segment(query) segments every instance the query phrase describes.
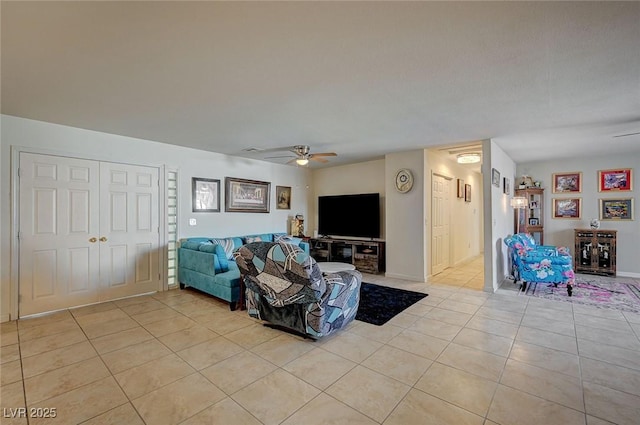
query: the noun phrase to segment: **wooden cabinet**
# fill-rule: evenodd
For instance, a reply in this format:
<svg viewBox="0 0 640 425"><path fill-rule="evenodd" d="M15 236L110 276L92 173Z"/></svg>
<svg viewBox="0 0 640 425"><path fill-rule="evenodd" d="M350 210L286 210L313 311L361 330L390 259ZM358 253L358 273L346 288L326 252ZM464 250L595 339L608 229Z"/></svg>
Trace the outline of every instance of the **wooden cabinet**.
<svg viewBox="0 0 640 425"><path fill-rule="evenodd" d="M385 268L385 241L370 241L352 240L320 238L320 239L310 239L310 254L317 262L327 261L342 262L352 264L360 271L374 274L384 272Z"/></svg>
<svg viewBox="0 0 640 425"><path fill-rule="evenodd" d="M537 244L544 244L544 188L529 188L525 189L519 189L515 190L515 196L528 198L528 206L524 209L514 209L516 227L513 232L517 232L519 226L519 232L524 233L530 233L535 239Z"/></svg>
<svg viewBox="0 0 640 425"><path fill-rule="evenodd" d="M575 233L574 271L577 273L588 273L610 275L616 275L616 250L617 230L583 229L574 229Z"/></svg>

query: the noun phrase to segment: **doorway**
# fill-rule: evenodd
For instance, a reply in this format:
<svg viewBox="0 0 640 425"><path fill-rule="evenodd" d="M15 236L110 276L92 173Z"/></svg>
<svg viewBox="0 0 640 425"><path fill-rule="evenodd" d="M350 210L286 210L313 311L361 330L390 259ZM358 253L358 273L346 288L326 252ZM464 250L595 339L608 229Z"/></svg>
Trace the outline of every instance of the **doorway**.
<svg viewBox="0 0 640 425"><path fill-rule="evenodd" d="M432 178L431 204L432 208L431 221L431 271L432 275L440 273L450 266L450 206L451 178L433 173Z"/></svg>

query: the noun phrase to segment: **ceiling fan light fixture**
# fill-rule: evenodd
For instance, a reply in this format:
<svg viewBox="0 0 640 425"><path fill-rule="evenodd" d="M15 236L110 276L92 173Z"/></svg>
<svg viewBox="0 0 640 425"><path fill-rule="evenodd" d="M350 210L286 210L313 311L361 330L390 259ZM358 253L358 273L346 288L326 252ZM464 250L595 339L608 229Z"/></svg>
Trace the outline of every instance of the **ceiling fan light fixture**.
<svg viewBox="0 0 640 425"><path fill-rule="evenodd" d="M480 162L481 157L479 153L462 153L458 155L457 156L457 162L461 164L471 164Z"/></svg>
<svg viewBox="0 0 640 425"><path fill-rule="evenodd" d="M296 158L296 163L301 166L307 165L309 162L309 160L305 158L298 158L297 160Z"/></svg>

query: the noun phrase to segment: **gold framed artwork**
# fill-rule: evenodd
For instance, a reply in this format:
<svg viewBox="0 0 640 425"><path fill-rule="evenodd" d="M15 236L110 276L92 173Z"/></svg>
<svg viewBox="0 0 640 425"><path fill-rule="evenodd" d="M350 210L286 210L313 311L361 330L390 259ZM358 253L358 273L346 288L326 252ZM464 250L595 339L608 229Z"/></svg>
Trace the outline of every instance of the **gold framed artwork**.
<svg viewBox="0 0 640 425"><path fill-rule="evenodd" d="M464 180L462 179L457 179L457 198L464 198L465 191L464 184Z"/></svg>
<svg viewBox="0 0 640 425"><path fill-rule="evenodd" d="M609 170L599 170L598 172L599 192L612 191L632 191L632 169L611 169Z"/></svg>
<svg viewBox="0 0 640 425"><path fill-rule="evenodd" d="M613 198L611 199L599 199L600 209L600 220L626 220L630 221L633 220L634 210L634 198Z"/></svg>
<svg viewBox="0 0 640 425"><path fill-rule="evenodd" d="M553 208L552 217L556 219L581 219L581 209L582 207L581 198L556 198L552 200L553 202Z"/></svg>
<svg viewBox="0 0 640 425"><path fill-rule="evenodd" d="M568 172L566 173L556 173L552 174L553 193L560 193L571 192L578 193L582 191L582 172Z"/></svg>
<svg viewBox="0 0 640 425"><path fill-rule="evenodd" d="M291 209L291 187L283 186L276 186L276 208L279 209L287 209L287 210Z"/></svg>

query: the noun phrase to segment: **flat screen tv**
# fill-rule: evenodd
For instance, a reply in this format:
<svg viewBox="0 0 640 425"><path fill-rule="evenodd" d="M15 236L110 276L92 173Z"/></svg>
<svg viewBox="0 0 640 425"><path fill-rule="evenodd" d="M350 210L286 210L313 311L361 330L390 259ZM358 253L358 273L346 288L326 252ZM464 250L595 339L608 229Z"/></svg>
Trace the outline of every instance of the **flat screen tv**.
<svg viewBox="0 0 640 425"><path fill-rule="evenodd" d="M368 238L380 238L380 198L379 193L364 194L324 196L318 197L318 233L323 236L361 237Z"/></svg>

